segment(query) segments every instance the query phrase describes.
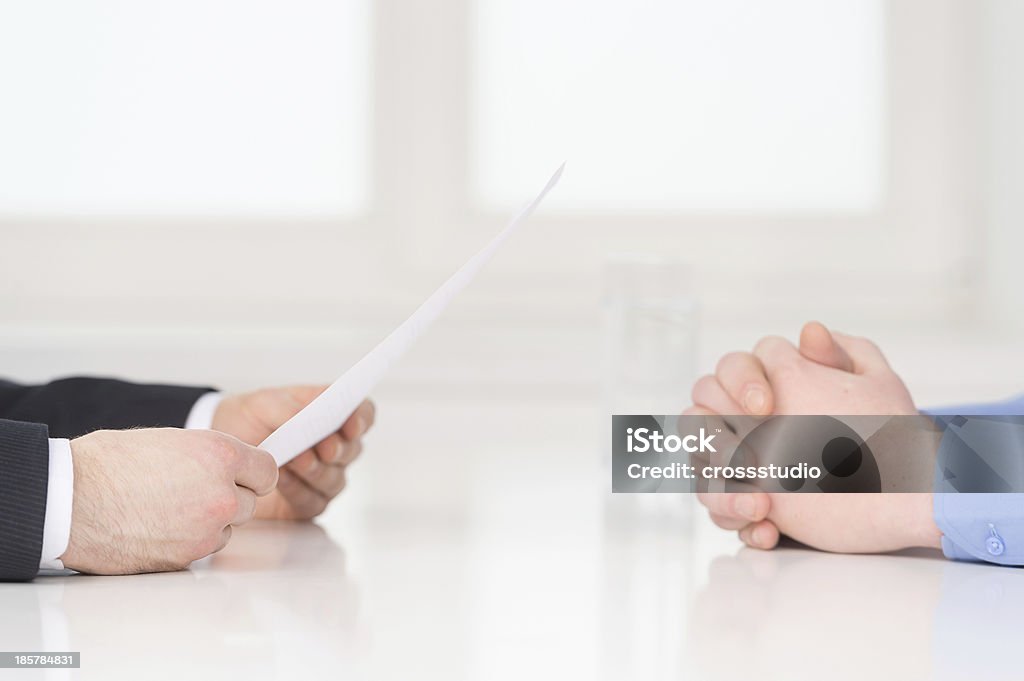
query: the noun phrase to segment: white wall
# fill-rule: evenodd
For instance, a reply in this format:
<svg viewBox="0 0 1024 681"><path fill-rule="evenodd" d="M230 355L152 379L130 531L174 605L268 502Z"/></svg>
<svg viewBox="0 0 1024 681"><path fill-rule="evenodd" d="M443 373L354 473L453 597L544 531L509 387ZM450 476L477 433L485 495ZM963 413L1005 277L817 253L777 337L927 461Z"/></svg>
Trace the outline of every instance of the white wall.
<svg viewBox="0 0 1024 681"><path fill-rule="evenodd" d="M1015 29L1024 19L1024 4L1011 0L989 0L984 4L986 33L984 82L986 171L987 179L984 200L987 231L978 237L984 244L987 258L986 301L991 317L1004 328L1019 329L1024 325L1024 277L1021 255L1024 251L1024 128L1024 48Z"/></svg>
<svg viewBox="0 0 1024 681"><path fill-rule="evenodd" d="M750 345L763 332L794 334L800 320L813 316L879 338L928 401L1005 392L1020 382L1014 372L998 371L999 361L1015 359L1016 335L992 336L990 320L1015 320L1022 289L1014 255L1021 237L1015 226L1024 207L1013 188L1018 176L1021 48L1012 38L1021 10L1017 3L910 0L885 2L886 164L879 170L884 199L876 209L855 214L695 213L635 204L614 210L549 210L538 215L391 378L391 386L429 394L442 390L486 391L495 385L526 392L541 384L578 395L593 392L599 378L601 268L608 253L625 250L666 254L692 262L694 292L704 303L700 366L726 350ZM71 372L113 373L147 379L212 382L232 388L295 380L329 380L399 320L502 222L504 212L475 195L473 82L476 5L470 0L417 3L388 0L374 3L368 40L370 82L367 210L345 215L178 215L166 213L0 214L0 374L33 381ZM525 185L543 182L543 172L516 167ZM29 61L0 67L33 73ZM620 50L644 49L641 41L619 45ZM563 36L567 54L572 52L574 35Z"/></svg>

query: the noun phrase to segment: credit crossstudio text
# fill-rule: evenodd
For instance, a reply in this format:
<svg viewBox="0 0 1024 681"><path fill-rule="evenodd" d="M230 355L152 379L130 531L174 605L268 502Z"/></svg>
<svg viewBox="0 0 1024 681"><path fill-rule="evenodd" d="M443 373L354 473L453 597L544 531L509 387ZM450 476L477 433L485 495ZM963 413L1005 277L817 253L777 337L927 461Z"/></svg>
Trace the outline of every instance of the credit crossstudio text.
<svg viewBox="0 0 1024 681"><path fill-rule="evenodd" d="M706 464L699 467L690 463L674 462L669 464L656 466L634 463L628 464L626 472L631 479L691 479L700 478L708 480L727 479L745 480L791 479L819 479L822 474L821 469L803 462L787 466L772 464L757 466L727 466ZM626 429L627 436L627 453L717 453L713 443L716 434L708 434L703 427L698 433L683 436L663 434L646 428Z"/></svg>

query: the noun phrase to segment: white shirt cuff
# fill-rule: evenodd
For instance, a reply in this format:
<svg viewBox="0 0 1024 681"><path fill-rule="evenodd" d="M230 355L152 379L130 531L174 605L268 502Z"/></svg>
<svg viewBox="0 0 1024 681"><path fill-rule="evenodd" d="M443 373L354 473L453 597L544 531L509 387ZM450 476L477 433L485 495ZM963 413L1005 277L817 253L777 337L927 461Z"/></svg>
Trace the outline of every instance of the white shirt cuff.
<svg viewBox="0 0 1024 681"><path fill-rule="evenodd" d="M223 394L218 392L208 392L201 396L194 404L186 420L184 427L186 429L211 429L214 415L217 408L223 398Z"/></svg>
<svg viewBox="0 0 1024 681"><path fill-rule="evenodd" d="M62 570L64 567L60 558L67 549L70 535L73 497L73 463L69 439L50 438L49 443L48 487L43 532L42 550L40 562L40 569Z"/></svg>

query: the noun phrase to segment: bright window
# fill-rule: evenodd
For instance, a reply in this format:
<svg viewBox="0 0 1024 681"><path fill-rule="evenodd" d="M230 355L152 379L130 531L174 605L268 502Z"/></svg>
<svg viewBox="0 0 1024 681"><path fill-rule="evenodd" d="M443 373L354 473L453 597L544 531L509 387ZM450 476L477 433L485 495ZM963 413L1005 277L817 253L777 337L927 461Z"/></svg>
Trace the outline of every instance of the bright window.
<svg viewBox="0 0 1024 681"><path fill-rule="evenodd" d="M35 0L0 4L0 214L199 215L352 215L367 202L370 7L367 0L293 0L285 2L231 0L121 1Z"/></svg>
<svg viewBox="0 0 1024 681"><path fill-rule="evenodd" d="M845 213L871 211L880 202L885 184L885 18L882 0L714 0L634 0L477 0L473 88L475 130L472 144L478 195L489 205L519 202L547 170L567 158L570 172L550 203L569 210L738 214Z"/></svg>

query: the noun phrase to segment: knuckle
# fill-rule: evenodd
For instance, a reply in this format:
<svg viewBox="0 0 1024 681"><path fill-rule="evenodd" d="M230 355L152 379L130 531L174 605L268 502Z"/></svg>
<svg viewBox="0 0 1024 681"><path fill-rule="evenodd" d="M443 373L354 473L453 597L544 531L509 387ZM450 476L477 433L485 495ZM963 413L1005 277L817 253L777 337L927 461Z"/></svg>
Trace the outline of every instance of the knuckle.
<svg viewBox="0 0 1024 681"><path fill-rule="evenodd" d="M853 337L849 340L863 352L875 354L882 354L878 345L870 339L865 337Z"/></svg>
<svg viewBox="0 0 1024 681"><path fill-rule="evenodd" d="M285 492L294 488L296 484L295 474L291 468L291 463L289 466L280 470L276 486L279 489Z"/></svg>
<svg viewBox="0 0 1024 681"><path fill-rule="evenodd" d="M227 518L232 518L240 511L240 504L237 496L233 495L227 495L223 503L222 511Z"/></svg>
<svg viewBox="0 0 1024 681"><path fill-rule="evenodd" d="M221 550L227 545L232 533L232 529L230 525L223 528L219 528L215 531L211 532L200 541L197 547L197 559L208 556Z"/></svg>
<svg viewBox="0 0 1024 681"><path fill-rule="evenodd" d="M266 450L256 449L258 464L264 471L276 478L277 464L273 456Z"/></svg>
<svg viewBox="0 0 1024 681"><path fill-rule="evenodd" d="M701 403L701 398L707 396L713 385L717 380L716 376L709 374L702 376L695 382L691 391L691 400L696 404Z"/></svg>
<svg viewBox="0 0 1024 681"><path fill-rule="evenodd" d="M682 411L681 417L694 416L710 416L714 413L705 408L695 405L691 405Z"/></svg>
<svg viewBox="0 0 1024 681"><path fill-rule="evenodd" d="M235 494L225 490L216 495L209 501L208 512L210 519L218 523L225 523L233 518L239 509L239 502Z"/></svg>
<svg viewBox="0 0 1024 681"><path fill-rule="evenodd" d="M214 553L219 551L226 547L232 535L232 528L228 525L217 538L216 546L213 551Z"/></svg>
<svg viewBox="0 0 1024 681"><path fill-rule="evenodd" d="M788 344L786 340L780 336L774 335L770 335L761 338L756 343L754 347L754 354L759 355L770 352L775 349Z"/></svg>
<svg viewBox="0 0 1024 681"><path fill-rule="evenodd" d="M330 464L342 459L347 451L347 445L338 435L333 435L318 444L315 450L316 458L325 463Z"/></svg>
<svg viewBox="0 0 1024 681"><path fill-rule="evenodd" d="M232 534L232 530L231 525L212 533L204 539L202 548L203 550L203 556L207 556L216 553L225 548Z"/></svg>
<svg viewBox="0 0 1024 681"><path fill-rule="evenodd" d="M194 547L193 555L188 561L200 560L216 552L219 548L220 534L211 534L197 541Z"/></svg>
<svg viewBox="0 0 1024 681"><path fill-rule="evenodd" d="M348 454L346 458L350 462L355 459L361 454L363 450L363 446L361 440L356 440L349 445L349 450Z"/></svg>
<svg viewBox="0 0 1024 681"><path fill-rule="evenodd" d="M311 518L320 514L326 509L329 500L317 494L310 494L302 500L299 506L301 509L300 513L307 518Z"/></svg>
<svg viewBox="0 0 1024 681"><path fill-rule="evenodd" d="M710 511L720 518L728 518L730 515L730 495L725 492L711 493L711 500L709 506Z"/></svg>
<svg viewBox="0 0 1024 681"><path fill-rule="evenodd" d="M718 500L719 494L708 491L699 493L698 498L700 503L708 510L711 515L716 515L719 504Z"/></svg>
<svg viewBox="0 0 1024 681"><path fill-rule="evenodd" d="M787 360L774 365L772 369L772 384L788 384L797 380L801 372L800 367L795 363Z"/></svg>
<svg viewBox="0 0 1024 681"><path fill-rule="evenodd" d="M273 490L276 486L278 482L280 473L275 459L267 452L261 450L261 456L260 462L261 472L266 478L266 483L263 490L258 490L266 494Z"/></svg>
<svg viewBox="0 0 1024 681"><path fill-rule="evenodd" d="M711 519L714 524L721 529L729 530L732 529L731 524L728 519L716 513L712 512L711 515Z"/></svg>
<svg viewBox="0 0 1024 681"><path fill-rule="evenodd" d="M747 363L751 354L738 351L733 351L722 356L717 363L715 371L716 375L728 374L730 371Z"/></svg>
<svg viewBox="0 0 1024 681"><path fill-rule="evenodd" d="M326 508L328 504L328 500L323 497L317 496L312 504L312 510L314 515L318 515L323 512Z"/></svg>
<svg viewBox="0 0 1024 681"><path fill-rule="evenodd" d="M207 436L206 451L224 465L229 466L237 464L239 457L237 449L231 437L220 433L211 432L203 434Z"/></svg>
<svg viewBox="0 0 1024 681"><path fill-rule="evenodd" d="M307 452L295 460L295 467L302 475L311 475L315 472L319 465L314 452Z"/></svg>
<svg viewBox="0 0 1024 681"><path fill-rule="evenodd" d="M204 557L201 554L201 542L195 540L188 544L178 544L171 549L164 555L154 560L147 566L158 571L179 571L187 569L194 561Z"/></svg>

